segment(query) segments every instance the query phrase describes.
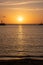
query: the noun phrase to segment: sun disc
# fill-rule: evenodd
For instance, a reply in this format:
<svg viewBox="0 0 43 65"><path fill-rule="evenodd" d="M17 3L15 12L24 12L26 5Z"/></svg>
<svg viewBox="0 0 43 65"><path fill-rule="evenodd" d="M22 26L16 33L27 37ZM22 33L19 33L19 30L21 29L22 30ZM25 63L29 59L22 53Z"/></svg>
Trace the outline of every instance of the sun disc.
<svg viewBox="0 0 43 65"><path fill-rule="evenodd" d="M21 22L23 21L23 17L18 17L18 21Z"/></svg>

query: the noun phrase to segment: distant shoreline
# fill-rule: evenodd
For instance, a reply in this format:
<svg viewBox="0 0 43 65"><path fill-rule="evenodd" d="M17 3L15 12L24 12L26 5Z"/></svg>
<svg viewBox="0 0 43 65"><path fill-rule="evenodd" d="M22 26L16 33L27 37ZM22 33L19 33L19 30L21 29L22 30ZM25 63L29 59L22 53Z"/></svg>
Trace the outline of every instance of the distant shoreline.
<svg viewBox="0 0 43 65"><path fill-rule="evenodd" d="M31 26L29 25L33 26L35 25L36 26L43 26L43 24L0 24L0 26L4 26L11 25L28 25Z"/></svg>
<svg viewBox="0 0 43 65"><path fill-rule="evenodd" d="M0 24L1 25L43 25L43 24Z"/></svg>

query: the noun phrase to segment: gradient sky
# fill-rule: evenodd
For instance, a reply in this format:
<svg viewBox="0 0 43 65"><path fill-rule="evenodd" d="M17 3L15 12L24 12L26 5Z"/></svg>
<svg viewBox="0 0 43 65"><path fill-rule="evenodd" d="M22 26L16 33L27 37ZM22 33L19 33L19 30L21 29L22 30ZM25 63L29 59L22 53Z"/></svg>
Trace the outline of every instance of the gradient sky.
<svg viewBox="0 0 43 65"><path fill-rule="evenodd" d="M0 0L0 20L1 22L1 18L5 23L10 23L19 24L18 20L17 19L18 16L22 16L24 19L22 22L22 24L31 24L29 23L34 24L32 23L36 24L41 22L42 21L43 23L43 0Z"/></svg>

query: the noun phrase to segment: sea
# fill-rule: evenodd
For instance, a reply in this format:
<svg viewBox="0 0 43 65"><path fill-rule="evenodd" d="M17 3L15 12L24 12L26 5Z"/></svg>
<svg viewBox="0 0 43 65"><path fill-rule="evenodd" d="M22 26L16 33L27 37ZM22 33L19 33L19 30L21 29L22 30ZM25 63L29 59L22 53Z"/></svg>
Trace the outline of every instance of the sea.
<svg viewBox="0 0 43 65"><path fill-rule="evenodd" d="M27 55L33 56L31 55L36 56L43 56L43 25L1 25L0 28L0 56L29 56Z"/></svg>

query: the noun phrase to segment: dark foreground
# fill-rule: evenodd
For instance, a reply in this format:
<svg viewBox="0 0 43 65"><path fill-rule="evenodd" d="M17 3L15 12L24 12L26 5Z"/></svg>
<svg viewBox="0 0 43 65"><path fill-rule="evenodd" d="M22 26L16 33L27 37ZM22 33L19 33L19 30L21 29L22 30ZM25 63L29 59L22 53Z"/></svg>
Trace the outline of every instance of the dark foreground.
<svg viewBox="0 0 43 65"><path fill-rule="evenodd" d="M39 60L29 59L22 59L16 60L18 59L14 60L15 59L11 60L0 60L0 65L43 65L43 60Z"/></svg>

